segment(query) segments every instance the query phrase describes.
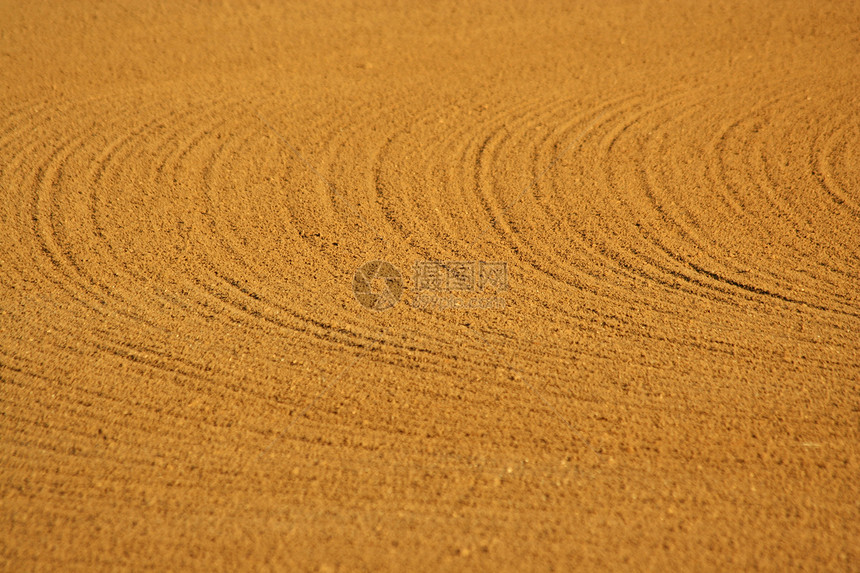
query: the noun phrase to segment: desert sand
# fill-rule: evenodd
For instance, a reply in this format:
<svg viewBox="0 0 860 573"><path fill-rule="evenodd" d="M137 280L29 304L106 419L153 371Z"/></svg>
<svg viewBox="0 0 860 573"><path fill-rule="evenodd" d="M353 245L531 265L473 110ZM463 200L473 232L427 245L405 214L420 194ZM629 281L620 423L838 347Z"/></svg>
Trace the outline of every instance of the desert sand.
<svg viewBox="0 0 860 573"><path fill-rule="evenodd" d="M599 1L477 2L81 1L5 2L0 5L0 561L3 570L565 571L572 570L860 570L860 7L854 2Z"/></svg>

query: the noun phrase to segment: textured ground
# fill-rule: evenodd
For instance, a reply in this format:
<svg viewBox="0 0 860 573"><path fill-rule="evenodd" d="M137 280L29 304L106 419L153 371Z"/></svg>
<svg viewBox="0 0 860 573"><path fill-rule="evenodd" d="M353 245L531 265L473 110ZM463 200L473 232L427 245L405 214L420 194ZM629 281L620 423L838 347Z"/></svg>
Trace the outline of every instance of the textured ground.
<svg viewBox="0 0 860 573"><path fill-rule="evenodd" d="M860 570L860 7L844 2L389 2L20 2L1 0L0 5L0 564L4 569L191 568L331 570L766 569ZM501 309L416 307L412 266L422 260L507 262L510 286ZM397 306L379 313L361 306L352 291L355 268L377 258L402 270L406 290Z"/></svg>

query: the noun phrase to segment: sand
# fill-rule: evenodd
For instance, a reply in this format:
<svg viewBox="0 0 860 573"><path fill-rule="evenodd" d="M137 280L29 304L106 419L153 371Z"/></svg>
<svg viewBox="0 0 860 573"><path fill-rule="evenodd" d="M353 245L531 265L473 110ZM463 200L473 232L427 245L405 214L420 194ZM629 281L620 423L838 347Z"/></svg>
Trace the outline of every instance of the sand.
<svg viewBox="0 0 860 573"><path fill-rule="evenodd" d="M860 548L860 9L854 2L471 2L81 1L0 3L0 561L3 570L197 569L322 571L733 570L859 570Z"/></svg>

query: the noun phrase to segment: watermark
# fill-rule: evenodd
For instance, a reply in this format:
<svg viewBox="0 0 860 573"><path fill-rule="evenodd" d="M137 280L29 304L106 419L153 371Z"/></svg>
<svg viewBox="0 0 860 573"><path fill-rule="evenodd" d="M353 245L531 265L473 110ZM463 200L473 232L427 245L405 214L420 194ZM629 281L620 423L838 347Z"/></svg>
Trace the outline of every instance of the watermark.
<svg viewBox="0 0 860 573"><path fill-rule="evenodd" d="M506 263L502 262L468 261L420 261L415 263L414 281L416 291L466 291L475 292L482 291L490 286L499 291L505 291L509 289Z"/></svg>
<svg viewBox="0 0 860 573"><path fill-rule="evenodd" d="M353 292L359 303L368 308L378 311L385 310L392 307L399 302L404 289L400 273L392 264L384 261L370 261L357 269L353 278Z"/></svg>
<svg viewBox="0 0 860 573"><path fill-rule="evenodd" d="M414 308L435 308L440 310L455 309L469 310L501 309L506 307L506 299L498 293L509 290L507 263L482 261L419 261L414 264L413 279L414 296L407 303ZM405 290L400 273L392 264L384 261L371 261L358 268L353 279L353 291L359 303L368 308L379 311L391 308L399 302Z"/></svg>
<svg viewBox="0 0 860 573"><path fill-rule="evenodd" d="M461 297L462 296L440 296L435 294L423 293L407 302L414 308L434 308L438 310L458 309L467 310L496 310L506 308L506 298L499 296Z"/></svg>

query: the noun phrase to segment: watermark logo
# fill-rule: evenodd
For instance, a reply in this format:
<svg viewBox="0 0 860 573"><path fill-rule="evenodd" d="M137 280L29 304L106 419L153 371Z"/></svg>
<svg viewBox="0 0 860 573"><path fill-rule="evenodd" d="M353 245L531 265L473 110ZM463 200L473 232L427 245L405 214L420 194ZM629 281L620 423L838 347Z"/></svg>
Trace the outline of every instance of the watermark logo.
<svg viewBox="0 0 860 573"><path fill-rule="evenodd" d="M499 309L506 307L506 300L499 293L509 290L507 262L469 261L419 261L415 263L413 277L415 296L407 303L415 308L460 309ZM373 261L363 265L356 271L353 281L353 291L358 301L364 306L373 310L386 310L399 302L405 289L399 271L390 263L383 261Z"/></svg>
<svg viewBox="0 0 860 573"><path fill-rule="evenodd" d="M400 299L404 290L400 272L390 263L383 261L370 261L357 269L353 279L353 292L359 303L368 308L378 311L385 310L394 306Z"/></svg>

